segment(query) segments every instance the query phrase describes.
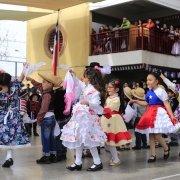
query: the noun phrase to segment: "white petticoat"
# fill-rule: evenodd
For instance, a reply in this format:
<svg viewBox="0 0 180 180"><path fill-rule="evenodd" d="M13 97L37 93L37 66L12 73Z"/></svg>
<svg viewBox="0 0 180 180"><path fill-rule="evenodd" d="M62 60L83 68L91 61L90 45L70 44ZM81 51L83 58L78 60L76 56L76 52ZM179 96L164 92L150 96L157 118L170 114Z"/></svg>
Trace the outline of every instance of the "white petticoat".
<svg viewBox="0 0 180 180"><path fill-rule="evenodd" d="M158 107L156 118L154 122L154 128L138 129L136 127L135 131L137 132L141 132L139 133L149 135L151 133L160 133L164 134L175 133L180 129L180 123L178 123L174 125L173 124L166 111L164 108Z"/></svg>
<svg viewBox="0 0 180 180"><path fill-rule="evenodd" d="M88 106L82 105L78 103L73 108L73 115L69 122L64 126L62 130L62 134L60 139L63 140L63 145L68 148L70 149L74 149L83 145L85 149L86 148L90 148L100 146L104 146L104 144L107 140L107 138L101 127L100 120L100 118L90 110Z"/></svg>

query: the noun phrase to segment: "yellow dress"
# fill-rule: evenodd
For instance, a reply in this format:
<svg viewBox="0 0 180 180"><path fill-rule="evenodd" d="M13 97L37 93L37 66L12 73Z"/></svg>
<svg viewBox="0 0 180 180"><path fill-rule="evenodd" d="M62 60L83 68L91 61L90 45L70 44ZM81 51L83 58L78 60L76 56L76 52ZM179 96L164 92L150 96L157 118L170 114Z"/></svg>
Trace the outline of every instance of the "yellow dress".
<svg viewBox="0 0 180 180"><path fill-rule="evenodd" d="M101 118L101 123L103 130L105 133L107 137L107 141L106 144L112 146L118 146L126 144L132 142L132 138L131 137L130 132L128 132L126 126L122 117L119 112L120 103L120 99L118 95L112 95L114 96L110 96L107 98L105 106L104 111L109 113L104 114Z"/></svg>

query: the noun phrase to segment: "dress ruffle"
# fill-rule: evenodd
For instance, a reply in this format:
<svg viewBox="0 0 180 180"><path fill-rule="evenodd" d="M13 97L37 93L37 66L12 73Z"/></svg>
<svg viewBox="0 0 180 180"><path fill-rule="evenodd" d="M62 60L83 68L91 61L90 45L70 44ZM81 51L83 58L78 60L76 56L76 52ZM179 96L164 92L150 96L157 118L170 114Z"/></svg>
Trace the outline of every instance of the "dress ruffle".
<svg viewBox="0 0 180 180"><path fill-rule="evenodd" d="M175 120L171 120L165 108L156 106L150 106L146 112L142 117L136 127L135 131L143 134L156 133L162 133L166 134L171 133L176 133L180 127L180 123L179 122Z"/></svg>
<svg viewBox="0 0 180 180"><path fill-rule="evenodd" d="M88 106L82 105L78 103L73 108L73 115L69 122L63 127L62 131L61 140L63 140L63 145L68 148L70 149L74 149L83 145L85 149L86 148L90 148L99 146L103 146L106 141L106 136L101 128L100 119L96 114L94 114L92 110L90 110Z"/></svg>

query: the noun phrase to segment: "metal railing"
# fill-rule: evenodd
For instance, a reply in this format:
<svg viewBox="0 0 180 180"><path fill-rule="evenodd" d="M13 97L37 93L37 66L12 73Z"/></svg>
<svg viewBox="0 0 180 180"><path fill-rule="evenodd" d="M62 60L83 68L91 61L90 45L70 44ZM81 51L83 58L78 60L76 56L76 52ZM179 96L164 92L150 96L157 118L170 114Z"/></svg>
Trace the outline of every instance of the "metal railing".
<svg viewBox="0 0 180 180"><path fill-rule="evenodd" d="M145 50L159 53L172 55L172 52L171 54L173 44L178 41L178 37L175 37L165 32L153 29L151 29L143 27L134 27L127 29L123 30L111 31L100 33L92 34L91 37L91 55L97 55L111 53L123 52L128 51L141 50Z"/></svg>

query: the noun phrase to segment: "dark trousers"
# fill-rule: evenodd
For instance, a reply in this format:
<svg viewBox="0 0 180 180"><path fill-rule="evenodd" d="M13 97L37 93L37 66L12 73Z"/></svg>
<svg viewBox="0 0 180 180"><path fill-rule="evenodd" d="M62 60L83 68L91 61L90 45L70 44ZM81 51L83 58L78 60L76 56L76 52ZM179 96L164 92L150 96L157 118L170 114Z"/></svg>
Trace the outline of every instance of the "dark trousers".
<svg viewBox="0 0 180 180"><path fill-rule="evenodd" d="M49 116L51 117L44 118L41 125L41 136L43 155L46 156L50 156L50 154L56 154L56 140L54 136L54 130L56 122L55 117L56 116Z"/></svg>
<svg viewBox="0 0 180 180"><path fill-rule="evenodd" d="M143 144L143 146L147 146L147 141L146 134L142 134L138 132L135 132L135 136L136 138L135 143L136 141L136 147L140 147L141 149L141 141ZM135 128L138 123L140 119L138 116L135 120L134 127Z"/></svg>
<svg viewBox="0 0 180 180"><path fill-rule="evenodd" d="M56 146L57 156L59 156L66 155L67 151L67 149L64 145L63 147L62 140L60 138L61 134L60 132L60 136L59 134L56 138ZM64 118L65 119L57 120L57 121L59 125L61 131L62 128L63 130L63 126L66 125L69 120L69 117L68 119Z"/></svg>
<svg viewBox="0 0 180 180"><path fill-rule="evenodd" d="M28 134L32 134L32 129L33 127L33 132L34 134L37 133L37 122L32 123L27 124L28 126Z"/></svg>

